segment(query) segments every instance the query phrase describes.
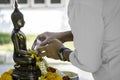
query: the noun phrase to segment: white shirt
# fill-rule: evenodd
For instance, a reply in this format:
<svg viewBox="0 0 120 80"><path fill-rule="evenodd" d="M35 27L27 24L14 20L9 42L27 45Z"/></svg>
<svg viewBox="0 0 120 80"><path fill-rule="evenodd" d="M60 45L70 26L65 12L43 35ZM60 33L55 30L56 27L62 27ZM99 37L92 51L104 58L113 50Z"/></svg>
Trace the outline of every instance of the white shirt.
<svg viewBox="0 0 120 80"><path fill-rule="evenodd" d="M70 59L71 63L81 69L92 73L95 80L120 80L120 0L70 0L70 2L68 8L69 23L71 27L72 32L74 37L74 43L75 49L70 55Z"/></svg>

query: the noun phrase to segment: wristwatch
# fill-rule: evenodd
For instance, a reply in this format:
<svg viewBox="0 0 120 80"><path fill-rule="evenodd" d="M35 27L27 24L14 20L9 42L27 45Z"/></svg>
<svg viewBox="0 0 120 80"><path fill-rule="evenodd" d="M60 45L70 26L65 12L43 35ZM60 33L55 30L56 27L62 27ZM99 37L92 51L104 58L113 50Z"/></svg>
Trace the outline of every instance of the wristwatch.
<svg viewBox="0 0 120 80"><path fill-rule="evenodd" d="M65 49L67 49L69 48L61 47L58 53L58 58L59 56L60 60L65 61L67 60L65 59L63 53Z"/></svg>

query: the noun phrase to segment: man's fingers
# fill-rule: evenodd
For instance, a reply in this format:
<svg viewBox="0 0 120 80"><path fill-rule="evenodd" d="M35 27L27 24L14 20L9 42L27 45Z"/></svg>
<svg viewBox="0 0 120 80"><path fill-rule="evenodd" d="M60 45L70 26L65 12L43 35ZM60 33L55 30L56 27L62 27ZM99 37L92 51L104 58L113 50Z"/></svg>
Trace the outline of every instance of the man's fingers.
<svg viewBox="0 0 120 80"><path fill-rule="evenodd" d="M46 47L39 47L41 48L37 48L38 54L41 56L46 56L47 50L46 52Z"/></svg>
<svg viewBox="0 0 120 80"><path fill-rule="evenodd" d="M43 39L41 35L38 35L35 39L31 48L33 51L34 49L35 48L37 44L37 40L38 40L42 41Z"/></svg>
<svg viewBox="0 0 120 80"><path fill-rule="evenodd" d="M46 38L47 37L43 34L41 34L37 36L37 39L41 40L39 41L44 41Z"/></svg>
<svg viewBox="0 0 120 80"><path fill-rule="evenodd" d="M44 53L45 51L45 47L39 47L35 49L37 50L37 51L41 53Z"/></svg>
<svg viewBox="0 0 120 80"><path fill-rule="evenodd" d="M37 39L36 38L31 48L33 51L34 49L35 48Z"/></svg>
<svg viewBox="0 0 120 80"><path fill-rule="evenodd" d="M42 57L46 56L46 53L39 53L38 55Z"/></svg>
<svg viewBox="0 0 120 80"><path fill-rule="evenodd" d="M62 42L57 39L52 39L48 41L47 42L47 43L52 44L56 44L61 43L62 45Z"/></svg>
<svg viewBox="0 0 120 80"><path fill-rule="evenodd" d="M39 45L44 46L47 44L47 40L45 40Z"/></svg>
<svg viewBox="0 0 120 80"><path fill-rule="evenodd" d="M45 40L39 45L44 46L45 46L49 44L52 40L51 39L47 39Z"/></svg>

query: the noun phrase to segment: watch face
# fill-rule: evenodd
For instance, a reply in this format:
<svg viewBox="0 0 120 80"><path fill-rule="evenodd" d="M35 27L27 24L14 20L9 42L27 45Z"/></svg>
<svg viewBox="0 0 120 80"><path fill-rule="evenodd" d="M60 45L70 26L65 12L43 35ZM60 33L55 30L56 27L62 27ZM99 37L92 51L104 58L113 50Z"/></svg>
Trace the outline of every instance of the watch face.
<svg viewBox="0 0 120 80"><path fill-rule="evenodd" d="M64 53L58 53L58 58L59 56L60 60L64 61L63 54Z"/></svg>

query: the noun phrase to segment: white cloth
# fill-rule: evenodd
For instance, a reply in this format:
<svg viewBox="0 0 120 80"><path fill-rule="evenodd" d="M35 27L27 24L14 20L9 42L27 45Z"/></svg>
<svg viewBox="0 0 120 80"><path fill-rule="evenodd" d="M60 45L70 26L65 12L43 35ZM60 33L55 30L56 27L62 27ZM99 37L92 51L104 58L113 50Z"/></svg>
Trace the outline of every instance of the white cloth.
<svg viewBox="0 0 120 80"><path fill-rule="evenodd" d="M72 64L80 68L81 69L92 73L95 80L120 80L120 0L70 0L68 8L69 23L74 37L74 43L75 49L70 55L70 60Z"/></svg>

